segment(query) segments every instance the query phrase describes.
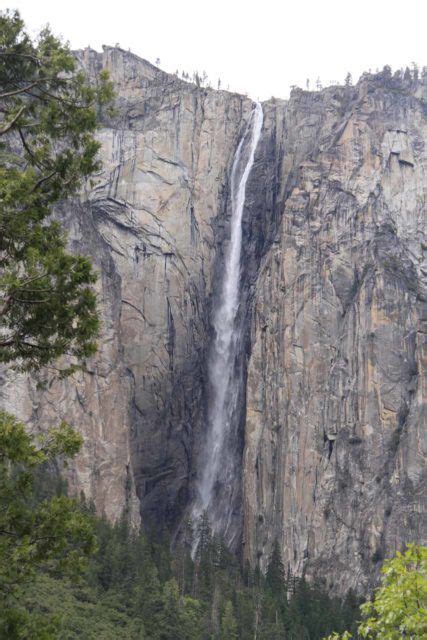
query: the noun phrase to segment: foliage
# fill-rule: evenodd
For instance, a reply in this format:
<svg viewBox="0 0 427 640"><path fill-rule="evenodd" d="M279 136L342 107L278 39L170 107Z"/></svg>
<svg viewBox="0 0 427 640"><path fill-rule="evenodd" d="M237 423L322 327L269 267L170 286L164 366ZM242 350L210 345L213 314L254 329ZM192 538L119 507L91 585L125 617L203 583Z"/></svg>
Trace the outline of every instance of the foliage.
<svg viewBox="0 0 427 640"><path fill-rule="evenodd" d="M236 619L235 619L232 602L229 600L227 600L224 606L224 610L221 619L221 637L226 638L230 640L237 640L238 637L237 632L238 632Z"/></svg>
<svg viewBox="0 0 427 640"><path fill-rule="evenodd" d="M427 548L409 544L403 554L398 552L395 558L386 561L382 569L383 577L381 587L376 591L374 599L362 606L364 620L359 628L360 635L365 638L380 638L386 640L396 640L402 637L415 638L425 638L427 634Z"/></svg>
<svg viewBox="0 0 427 640"><path fill-rule="evenodd" d="M39 571L36 581L20 587L21 616L29 613L35 629L44 620L43 628L50 629L46 638L79 638L98 639L121 638L153 640L238 640L279 640L320 639L325 628L328 634L334 628L345 630L346 603L331 599L318 587L313 589L303 580L288 575L276 593L276 586L267 586L263 573L246 568L243 572L221 541L211 534L207 540L204 553L209 559L198 557L196 563L191 560L190 547L179 545L171 555L169 536L158 536L153 541L131 528L124 516L114 525L95 517L91 505L83 504L82 509L92 521L98 542L98 548L91 556L77 584L60 572ZM357 606L352 613L352 622L359 611ZM202 574L209 570L209 583Z"/></svg>
<svg viewBox="0 0 427 640"><path fill-rule="evenodd" d="M81 438L64 423L40 438L37 444L22 424L4 412L0 412L0 633L1 637L20 637L21 629L30 629L37 622L15 604L22 587L33 579L37 570L43 570L62 575L80 574L84 559L96 548L92 524L77 502L63 495L53 495L39 500L35 491L37 472L53 460L62 456L71 457L76 454L81 444Z"/></svg>
<svg viewBox="0 0 427 640"><path fill-rule="evenodd" d="M96 278L89 261L85 257L69 255L66 251L66 239L59 225L51 217L53 205L76 192L82 181L99 168L97 154L99 146L94 137L99 113L112 100L112 87L106 75L101 72L97 86L90 85L82 72L77 70L75 60L68 47L52 35L48 28L44 29L35 42L31 40L18 13L0 12L0 348L0 362L13 362L23 369L37 369L68 353L78 360L94 354L98 323L95 297L91 288Z"/></svg>
<svg viewBox="0 0 427 640"><path fill-rule="evenodd" d="M88 518L92 520L99 546L90 557L78 583L71 582L62 571L38 571L36 582L21 586L21 616L31 611L31 621L34 627L45 619L44 628L50 631L46 638L144 638L148 640L245 640L284 640L319 640L334 629L340 632L330 636L331 640L349 640L360 615L358 600L351 593L342 601L329 597L320 583L311 584L284 571L278 545L274 545L266 575L247 566L242 571L223 543L212 534L206 515L202 521L205 538L203 555L199 552L194 563L190 555L189 537L170 554L170 538L161 535L152 540L134 530L128 523L125 515L114 525L93 516L93 508L88 504L81 506ZM404 592L409 585L425 598L425 585L406 575L419 561L405 555L405 579L399 582ZM422 638L425 633L420 616L414 629L387 636L382 628L376 635L359 635L368 638ZM393 571L401 572L401 568L395 565ZM361 605L364 612L370 605ZM395 614L399 609L391 605Z"/></svg>
<svg viewBox="0 0 427 640"><path fill-rule="evenodd" d="M73 371L82 359L94 353L98 324L95 296L91 288L96 278L89 261L83 257L66 253L66 238L57 222L52 217L52 206L75 193L82 182L98 168L97 153L99 146L94 137L98 113L112 98L111 85L105 75L101 75L97 86L91 86L77 67L71 51L45 28L35 42L30 39L18 12L0 12L0 362L13 364L22 370L36 370L67 354L73 357L64 374ZM84 559L94 550L95 542L91 517L83 513L79 504L59 491L56 496L46 485L41 496L39 480L53 462L76 455L82 439L64 423L39 438L30 437L22 424L6 413L0 413L0 636L11 638L54 638L56 623L19 605L19 600L41 571L62 576L80 574Z"/></svg>
<svg viewBox="0 0 427 640"><path fill-rule="evenodd" d="M140 617L133 617L113 593L102 593L84 581L77 583L66 578L59 578L44 574L39 574L35 582L22 590L20 599L24 611L30 611L33 622L34 635L29 634L23 637L40 639L40 629L47 628L46 640L83 638L85 640L142 640L146 637Z"/></svg>
<svg viewBox="0 0 427 640"><path fill-rule="evenodd" d="M427 637L427 548L413 544L408 544L405 553L397 552L395 557L385 561L382 570L383 577L381 586L377 589L372 600L367 602L361 606L363 618L358 630L359 636L371 640L398 640L405 638L416 640ZM329 640L347 640L352 637L350 633L341 635L335 633L329 636Z"/></svg>

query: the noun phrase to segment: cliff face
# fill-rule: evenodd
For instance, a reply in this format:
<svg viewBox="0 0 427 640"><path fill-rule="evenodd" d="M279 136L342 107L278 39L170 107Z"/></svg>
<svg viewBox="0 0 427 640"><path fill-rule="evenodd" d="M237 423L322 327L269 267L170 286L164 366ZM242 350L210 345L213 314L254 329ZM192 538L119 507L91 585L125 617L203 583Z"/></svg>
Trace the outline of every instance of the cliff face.
<svg viewBox="0 0 427 640"><path fill-rule="evenodd" d="M407 540L421 540L423 408L423 339L426 329L425 302L425 195L427 188L427 86L392 83L380 78L366 78L355 88L330 88L316 94L295 90L289 100L264 103L264 127L247 187L243 232L242 291L239 319L242 329L240 415L236 423L236 476L243 494L234 516L241 523L243 556L264 567L275 538L281 542L284 558L294 571L321 572L337 592L352 587L362 590L373 578L379 560ZM207 355L212 333L210 321L229 225L229 178L233 157L253 107L251 101L239 95L191 86L122 50L106 48L102 55L88 50L78 57L92 75L103 66L109 70L118 92L118 116L99 131L104 167L92 188L88 185L77 202L65 203L58 212L68 228L72 249L92 256L100 274L98 289L103 325L100 347L87 372L39 391L34 381L5 374L2 404L31 424L43 428L63 417L82 431L84 450L69 473L70 485L95 500L98 510L114 520L126 509L134 523L177 530L192 498L199 454L206 433Z"/></svg>
<svg viewBox="0 0 427 640"><path fill-rule="evenodd" d="M139 521L141 511L145 526L176 526L188 501L195 435L203 426L205 353L208 341L209 301L215 252L215 236L222 236L226 227L225 212L229 165L252 108L252 101L230 93L200 90L119 49L106 48L101 55L89 50L78 55L81 64L93 77L102 67L107 68L116 87L118 116L101 127L103 171L75 202L67 203L57 213L67 227L72 249L91 256L100 274L98 284L102 326L99 353L89 365L89 372L52 385L43 395L36 390L34 381L19 380L21 402L16 402L17 380L9 377L4 404L24 419L44 428L62 418L79 428L85 439L83 451L69 477L72 488L84 491L108 517L115 519L126 507L135 523Z"/></svg>
<svg viewBox="0 0 427 640"><path fill-rule="evenodd" d="M423 482L426 417L423 413L425 394L426 269L424 245L427 141L425 93L390 87L379 79L361 82L356 90L329 89L316 96L297 91L287 105L276 107L276 118L283 123L278 185L289 185L278 202L280 225L257 276L253 301L248 372L244 462L243 467L246 557L265 563L275 536L280 542L286 560L297 573L306 566L309 573L320 572L337 591L369 585L380 560L410 539L422 540Z"/></svg>

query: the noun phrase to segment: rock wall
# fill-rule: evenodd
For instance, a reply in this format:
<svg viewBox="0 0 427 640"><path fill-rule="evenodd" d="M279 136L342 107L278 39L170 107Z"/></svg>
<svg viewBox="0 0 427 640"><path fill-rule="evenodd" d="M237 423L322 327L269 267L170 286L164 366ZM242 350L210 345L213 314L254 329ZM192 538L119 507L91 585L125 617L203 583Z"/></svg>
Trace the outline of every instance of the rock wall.
<svg viewBox="0 0 427 640"><path fill-rule="evenodd" d="M65 203L57 213L67 227L72 249L91 257L100 274L98 288L102 327L98 354L88 365L89 372L62 382L55 381L45 393L37 392L34 380L19 380L21 402L16 402L18 382L12 375L3 391L3 404L33 426L44 428L64 418L84 434L84 450L68 475L71 489L82 491L112 520L126 509L135 524L142 518L146 528L176 527L188 502L197 449L195 434L203 428L205 361L209 332L209 311L216 243L226 232L228 176L235 148L252 110L252 101L239 95L199 88L165 73L145 61L119 49L106 47L102 55L90 50L77 53L79 62L93 78L103 68L108 70L117 90L117 116L103 123L98 135L102 146L103 170L95 178L95 185L88 184L77 201Z"/></svg>
<svg viewBox="0 0 427 640"><path fill-rule="evenodd" d="M295 90L289 103L275 106L276 118L285 124L275 146L284 151L279 156L279 229L263 260L255 284L248 370L244 461L243 465L245 556L265 567L274 539L278 540L292 571L323 575L332 589L342 592L350 586L361 592L371 585L381 560L410 540L422 540L425 481L426 417L425 413L426 317L426 226L427 154L426 87L414 88L379 77L363 79L356 89L330 88L317 95Z"/></svg>
<svg viewBox="0 0 427 640"><path fill-rule="evenodd" d="M235 470L242 482L242 556L265 567L273 542L279 539L285 560L293 571L323 574L334 591L343 592L351 586L362 591L373 582L380 559L408 540L422 540L423 470L425 339L425 200L427 185L427 86L368 75L355 87L332 87L316 93L294 90L289 101L271 100L264 104L264 127L247 187L240 315L243 355L239 371L243 381L237 457L243 463ZM206 427L206 360L212 334L210 316L229 227L229 176L235 150L251 113L252 101L242 96L188 84L119 49L105 48L101 55L89 50L76 54L93 78L102 67L108 69L117 89L117 115L99 130L104 165L93 186L88 184L77 201L65 203L57 213L68 227L71 249L90 255L99 271L98 292L103 326L99 352L84 372L39 391L34 381L4 373L1 403L26 421L31 429L44 428L62 418L79 428L84 437L83 451L68 473L71 488L83 492L112 520L126 510L133 522L149 528L177 530L192 498L198 458Z"/></svg>

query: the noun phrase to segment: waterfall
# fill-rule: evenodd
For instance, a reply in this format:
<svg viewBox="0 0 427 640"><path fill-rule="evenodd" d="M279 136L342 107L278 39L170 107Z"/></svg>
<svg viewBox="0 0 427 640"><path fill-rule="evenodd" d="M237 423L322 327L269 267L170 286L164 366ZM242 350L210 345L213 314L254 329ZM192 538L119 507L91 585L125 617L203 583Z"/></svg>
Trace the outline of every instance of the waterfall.
<svg viewBox="0 0 427 640"><path fill-rule="evenodd" d="M235 370L236 364L242 342L241 338L242 328L237 320L240 298L241 275L240 271L242 236L242 223L246 186L254 161L255 152L260 136L263 123L263 113L261 105L257 102L245 132L240 141L235 154L231 174L231 222L230 241L226 251L222 276L219 288L219 301L213 314L214 339L212 343L208 365L208 386L209 390L208 409L207 436L199 464L200 474L197 489L197 496L191 513L194 521L206 510L214 531L222 535L230 545L236 533L230 530L233 510L233 494L235 490L236 461L233 449L230 445L236 442L239 419L237 407L240 379Z"/></svg>

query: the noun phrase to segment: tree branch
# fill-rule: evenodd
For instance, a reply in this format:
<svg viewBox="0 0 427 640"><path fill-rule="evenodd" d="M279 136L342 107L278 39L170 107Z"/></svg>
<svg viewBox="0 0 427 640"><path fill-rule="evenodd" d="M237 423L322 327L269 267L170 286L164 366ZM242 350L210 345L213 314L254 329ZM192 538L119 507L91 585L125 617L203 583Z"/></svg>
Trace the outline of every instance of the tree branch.
<svg viewBox="0 0 427 640"><path fill-rule="evenodd" d="M36 161L33 151L32 151L27 142L20 127L18 127L18 132L21 139L21 141L25 149L31 158L34 164L40 169L44 169L45 167Z"/></svg>
<svg viewBox="0 0 427 640"><path fill-rule="evenodd" d="M35 81L26 86L27 87L17 89L12 91L1 94L0 95L0 99L2 99L16 95L27 92L28 90L32 88L38 84L42 81L45 81L45 79L39 79Z"/></svg>
<svg viewBox="0 0 427 640"><path fill-rule="evenodd" d="M0 57L18 57L30 59L34 61L37 65L41 65L41 60L37 57L33 55L14 52L1 52L0 50Z"/></svg>
<svg viewBox="0 0 427 640"><path fill-rule="evenodd" d="M48 272L47 272L28 278L20 283L16 288L20 288L35 281L42 279L48 276Z"/></svg>
<svg viewBox="0 0 427 640"><path fill-rule="evenodd" d="M4 129L0 130L0 135L3 135L9 131L14 125L22 114L26 108L24 104L18 111L17 113L13 119Z"/></svg>
<svg viewBox="0 0 427 640"><path fill-rule="evenodd" d="M55 170L51 172L51 173L37 181L37 182L31 190L30 194L31 193L34 193L42 184L52 178L57 172L56 170Z"/></svg>

